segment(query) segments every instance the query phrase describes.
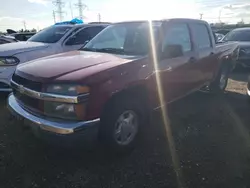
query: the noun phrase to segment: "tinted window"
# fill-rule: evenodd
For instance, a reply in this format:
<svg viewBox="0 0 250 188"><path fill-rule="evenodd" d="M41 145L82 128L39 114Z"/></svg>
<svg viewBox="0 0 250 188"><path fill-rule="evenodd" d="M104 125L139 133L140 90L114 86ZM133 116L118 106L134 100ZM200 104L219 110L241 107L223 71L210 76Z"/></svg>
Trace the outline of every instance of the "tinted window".
<svg viewBox="0 0 250 188"><path fill-rule="evenodd" d="M183 52L186 52L191 51L191 43L189 31L188 26L185 24L175 24L171 26L166 30L166 32L165 37L162 48L162 52L167 46L172 45L181 45L183 49Z"/></svg>
<svg viewBox="0 0 250 188"><path fill-rule="evenodd" d="M50 27L45 29L32 36L28 41L38 42L49 43L54 43L60 40L72 27L68 26L52 26Z"/></svg>
<svg viewBox="0 0 250 188"><path fill-rule="evenodd" d="M234 30L230 32L224 37L223 41L250 41L250 30Z"/></svg>
<svg viewBox="0 0 250 188"><path fill-rule="evenodd" d="M203 24L192 24L193 30L193 34L196 44L197 45L198 49L202 49L211 47L210 35L208 31L207 26Z"/></svg>
<svg viewBox="0 0 250 188"><path fill-rule="evenodd" d="M96 27L91 27L85 28L80 31L71 37L69 39L66 43L66 45L79 45L83 44L87 41L90 40L98 34L103 28L102 26L94 26Z"/></svg>

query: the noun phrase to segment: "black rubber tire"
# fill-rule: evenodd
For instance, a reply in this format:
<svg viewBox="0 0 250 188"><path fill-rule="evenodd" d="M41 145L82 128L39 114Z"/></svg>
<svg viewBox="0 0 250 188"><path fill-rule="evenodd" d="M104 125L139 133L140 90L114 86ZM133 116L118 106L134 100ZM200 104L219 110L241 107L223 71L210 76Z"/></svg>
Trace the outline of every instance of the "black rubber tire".
<svg viewBox="0 0 250 188"><path fill-rule="evenodd" d="M214 81L210 83L209 88L210 93L212 93L219 94L224 92L227 86L228 82L229 75L230 71L228 66L222 65ZM220 86L220 82L221 76L224 72L226 78L224 79L226 79L225 83L223 87Z"/></svg>
<svg viewBox="0 0 250 188"><path fill-rule="evenodd" d="M123 96L117 98L111 102L105 110L101 118L101 123L99 131L99 136L101 143L105 145L105 149L107 149L116 154L121 154L130 153L134 148L140 131L141 125L144 121L143 120L144 116L143 111L143 105L140 100L136 97L129 97ZM118 118L123 112L128 111L126 110L130 110L132 111L137 115L138 123L138 130L136 135L132 141L127 145L121 145L116 142L114 136L115 124Z"/></svg>

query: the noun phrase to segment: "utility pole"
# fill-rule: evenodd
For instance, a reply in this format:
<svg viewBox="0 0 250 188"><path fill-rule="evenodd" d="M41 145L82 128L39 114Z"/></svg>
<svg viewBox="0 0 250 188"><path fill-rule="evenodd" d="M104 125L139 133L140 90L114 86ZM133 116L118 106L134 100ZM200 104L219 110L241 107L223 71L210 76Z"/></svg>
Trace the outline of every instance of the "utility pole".
<svg viewBox="0 0 250 188"><path fill-rule="evenodd" d="M57 11L56 12L59 16L59 20L62 21L63 19L63 14L65 13L62 9L64 5L64 1L63 3L62 0L56 0L52 2L54 3L53 4L57 7Z"/></svg>
<svg viewBox="0 0 250 188"><path fill-rule="evenodd" d="M71 0L69 3L69 5L71 14L72 20L73 18L73 13L71 4Z"/></svg>
<svg viewBox="0 0 250 188"><path fill-rule="evenodd" d="M26 30L26 23L24 19L23 23L24 27L24 30Z"/></svg>
<svg viewBox="0 0 250 188"><path fill-rule="evenodd" d="M203 17L203 13L200 13L200 19L201 21Z"/></svg>
<svg viewBox="0 0 250 188"><path fill-rule="evenodd" d="M56 19L55 12L53 9L53 17L54 23L56 23Z"/></svg>
<svg viewBox="0 0 250 188"><path fill-rule="evenodd" d="M79 12L79 18L82 19L83 19L83 10L87 7L83 2L82 4L82 0L78 0L78 3L74 5L78 8Z"/></svg>
<svg viewBox="0 0 250 188"><path fill-rule="evenodd" d="M219 13L218 20L220 24L221 22L221 17L222 7L219 11Z"/></svg>
<svg viewBox="0 0 250 188"><path fill-rule="evenodd" d="M101 22L101 15L102 14L98 13L98 22Z"/></svg>

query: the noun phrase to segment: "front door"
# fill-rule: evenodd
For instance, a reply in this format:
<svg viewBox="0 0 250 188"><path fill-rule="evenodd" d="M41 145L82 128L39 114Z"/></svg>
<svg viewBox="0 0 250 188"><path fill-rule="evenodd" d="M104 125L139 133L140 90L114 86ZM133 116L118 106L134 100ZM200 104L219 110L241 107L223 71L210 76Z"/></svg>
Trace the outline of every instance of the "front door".
<svg viewBox="0 0 250 188"><path fill-rule="evenodd" d="M161 84L163 88L162 90L164 93L165 101L170 102L179 98L187 94L197 87L198 83L196 76L196 70L192 68L196 65L196 55L193 49L193 44L192 46L190 31L189 26L185 23L169 23L164 26L164 37L161 48L162 53L164 53L166 47L176 45L181 47L182 53L177 56L166 58L160 59L158 63L158 75L160 76Z"/></svg>

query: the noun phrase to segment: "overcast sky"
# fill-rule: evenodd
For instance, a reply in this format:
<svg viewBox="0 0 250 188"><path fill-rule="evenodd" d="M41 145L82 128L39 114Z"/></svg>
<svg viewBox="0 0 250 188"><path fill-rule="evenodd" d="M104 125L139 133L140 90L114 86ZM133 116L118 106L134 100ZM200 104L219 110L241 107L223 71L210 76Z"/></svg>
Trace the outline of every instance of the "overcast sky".
<svg viewBox="0 0 250 188"><path fill-rule="evenodd" d="M99 12L101 15L101 20L113 22L126 20L147 19L157 19L177 17L200 18L200 13L204 13L202 18L210 22L218 22L220 12L221 14L221 21L231 23L235 23L243 19L243 22L250 23L250 0L155 0L151 1L141 0L82 0L88 6L83 12L85 17L84 22L97 21ZM58 9L53 5L52 0L5 0L5 2L1 3L0 16L0 31L4 31L9 28L16 30L24 28L24 21L25 21L27 29L33 29L31 28L41 29L54 23L52 12ZM70 20L72 16L70 9L70 3L72 8L73 17L78 17L79 15L77 7L75 5L79 0L62 0L64 3L63 12L64 20ZM56 15L56 21L60 21L58 15Z"/></svg>

